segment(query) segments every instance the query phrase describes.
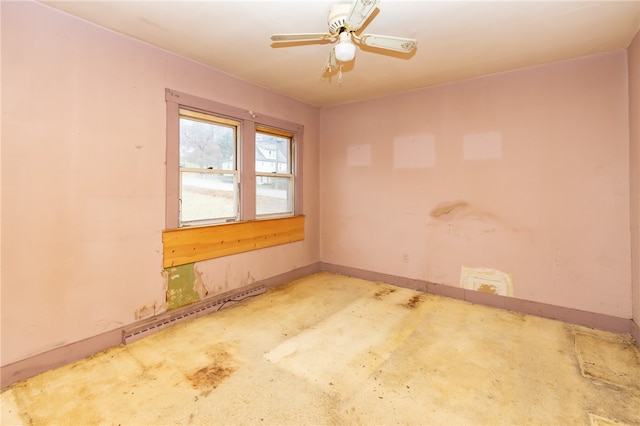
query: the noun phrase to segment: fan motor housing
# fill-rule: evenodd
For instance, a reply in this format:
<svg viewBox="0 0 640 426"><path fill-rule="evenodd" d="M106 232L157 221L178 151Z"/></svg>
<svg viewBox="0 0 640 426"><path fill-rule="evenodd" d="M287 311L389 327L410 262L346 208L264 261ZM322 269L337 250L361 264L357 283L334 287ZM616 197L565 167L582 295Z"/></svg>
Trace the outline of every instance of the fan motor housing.
<svg viewBox="0 0 640 426"><path fill-rule="evenodd" d="M335 35L339 34L341 29L345 27L345 23L347 15L351 9L351 5L347 4L335 4L330 7L328 18L328 24L330 33Z"/></svg>

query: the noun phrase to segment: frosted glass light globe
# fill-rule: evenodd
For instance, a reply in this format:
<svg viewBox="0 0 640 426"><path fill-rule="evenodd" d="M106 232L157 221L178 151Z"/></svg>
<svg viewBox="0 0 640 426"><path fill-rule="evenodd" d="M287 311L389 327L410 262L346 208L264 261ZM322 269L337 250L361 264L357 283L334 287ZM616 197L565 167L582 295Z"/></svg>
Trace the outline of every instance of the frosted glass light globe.
<svg viewBox="0 0 640 426"><path fill-rule="evenodd" d="M335 56L337 60L343 62L347 62L353 60L355 56L356 47L351 41L351 37L349 33L345 32L340 34L340 39L339 43L335 47Z"/></svg>

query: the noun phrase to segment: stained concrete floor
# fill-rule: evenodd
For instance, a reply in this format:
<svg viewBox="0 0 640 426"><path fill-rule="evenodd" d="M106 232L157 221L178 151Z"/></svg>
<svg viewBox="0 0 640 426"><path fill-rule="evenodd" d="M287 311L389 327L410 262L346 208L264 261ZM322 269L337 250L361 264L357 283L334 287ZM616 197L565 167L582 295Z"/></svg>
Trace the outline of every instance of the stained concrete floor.
<svg viewBox="0 0 640 426"><path fill-rule="evenodd" d="M246 424L255 425L394 425L583 425L640 424L640 354L629 336L602 332L546 319L499 310L383 284L321 272L274 289L222 311L184 322L126 346L113 348L89 358L12 385L1 393L2 425L219 425Z"/></svg>

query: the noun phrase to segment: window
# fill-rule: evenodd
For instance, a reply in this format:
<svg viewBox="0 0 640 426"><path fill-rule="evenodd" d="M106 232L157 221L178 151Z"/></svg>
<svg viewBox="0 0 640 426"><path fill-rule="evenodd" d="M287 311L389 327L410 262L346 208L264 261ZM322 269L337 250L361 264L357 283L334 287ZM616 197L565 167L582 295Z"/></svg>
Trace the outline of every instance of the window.
<svg viewBox="0 0 640 426"><path fill-rule="evenodd" d="M301 161L303 127L297 124L167 89L165 95L167 106L167 180L166 229L173 229L302 215L302 184Z"/></svg>
<svg viewBox="0 0 640 426"><path fill-rule="evenodd" d="M222 221L226 222L238 220L239 213L237 153L237 146L239 122L212 115L180 108L180 136L179 143L180 167L180 179L179 206L180 224L184 226L213 223Z"/></svg>
<svg viewBox="0 0 640 426"><path fill-rule="evenodd" d="M292 167L292 143L293 135L289 133L267 128L259 127L256 130L255 142L256 170L256 216L293 214L294 177Z"/></svg>

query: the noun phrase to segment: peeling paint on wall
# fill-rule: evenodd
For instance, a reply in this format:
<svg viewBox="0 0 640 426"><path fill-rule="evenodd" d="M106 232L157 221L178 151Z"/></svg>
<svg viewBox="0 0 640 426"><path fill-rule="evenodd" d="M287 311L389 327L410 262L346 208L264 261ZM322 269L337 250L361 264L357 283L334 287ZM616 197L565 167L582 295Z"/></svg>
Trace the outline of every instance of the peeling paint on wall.
<svg viewBox="0 0 640 426"><path fill-rule="evenodd" d="M194 271L194 264L188 264L170 268L169 273L167 291L167 309L169 310L178 308L200 300L202 296L195 290L196 278Z"/></svg>
<svg viewBox="0 0 640 426"><path fill-rule="evenodd" d="M136 320L140 320L148 318L154 316L156 313L156 304L154 301L154 303L147 305L143 306L139 308L134 312L134 316Z"/></svg>
<svg viewBox="0 0 640 426"><path fill-rule="evenodd" d="M170 275L170 271L167 269L163 269L161 273L163 285L162 290L165 295L165 299L163 304L159 307L158 312L163 312L167 310L166 295L168 291L168 284Z"/></svg>
<svg viewBox="0 0 640 426"><path fill-rule="evenodd" d="M243 286L252 284L256 281L254 277L252 276L250 271L247 271L247 278L242 280L242 284Z"/></svg>
<svg viewBox="0 0 640 426"><path fill-rule="evenodd" d="M498 270L486 268L469 268L462 265L461 280L461 287L465 289L506 296L513 296L513 287L511 274Z"/></svg>
<svg viewBox="0 0 640 426"><path fill-rule="evenodd" d="M194 289L199 295L201 299L205 297L210 293L202 278L203 272L199 270L194 263L193 270L195 276Z"/></svg>

